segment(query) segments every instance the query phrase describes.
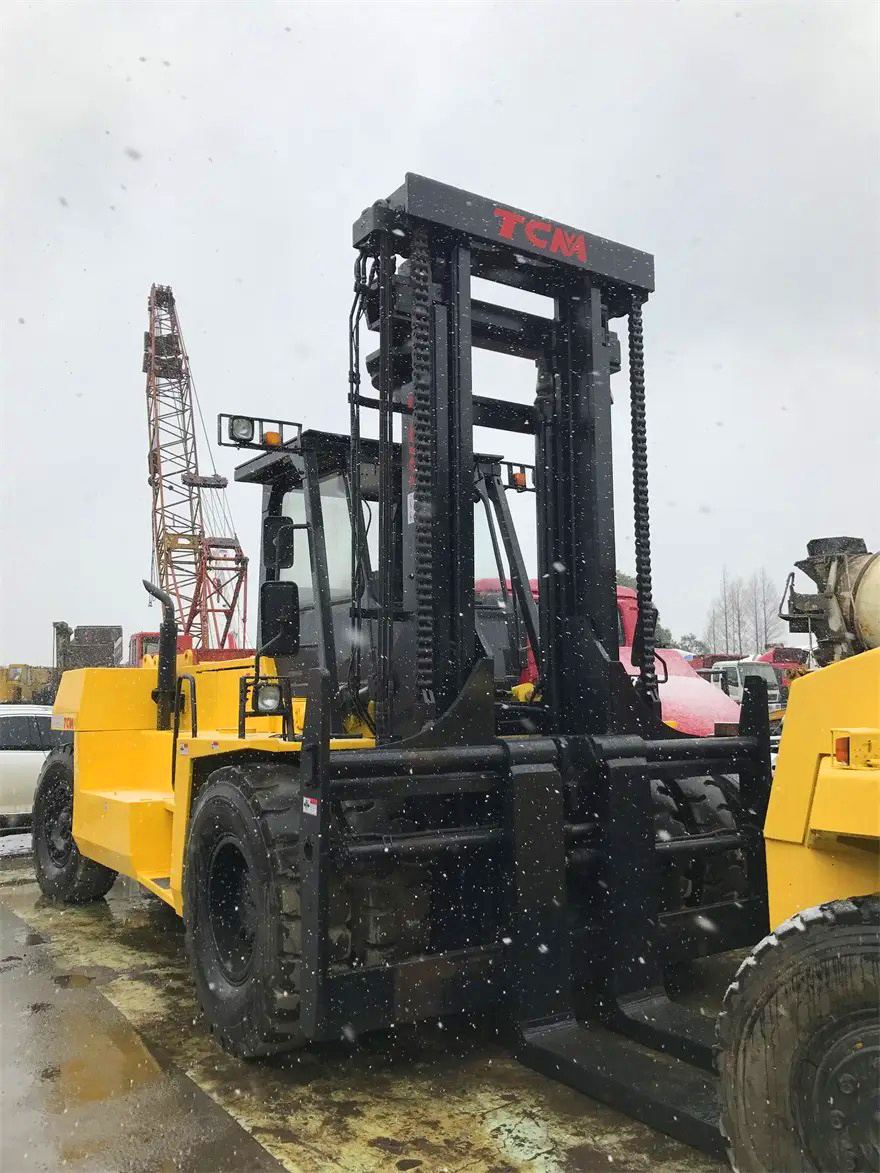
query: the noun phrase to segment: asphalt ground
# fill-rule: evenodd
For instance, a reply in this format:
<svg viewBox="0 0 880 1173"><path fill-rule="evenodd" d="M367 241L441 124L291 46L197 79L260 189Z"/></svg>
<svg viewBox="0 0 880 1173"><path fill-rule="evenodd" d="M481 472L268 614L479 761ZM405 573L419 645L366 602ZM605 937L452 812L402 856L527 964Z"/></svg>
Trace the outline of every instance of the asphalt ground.
<svg viewBox="0 0 880 1173"><path fill-rule="evenodd" d="M127 880L119 880L106 900L84 907L53 906L38 893L24 840L0 858L0 1163L3 1173L62 1169L93 1173L232 1173L280 1169L304 1173L323 1170L500 1173L523 1170L547 1173L618 1170L658 1173L719 1173L719 1163L513 1061L490 1024L465 1018L410 1027L257 1062L236 1061L217 1048L195 1001L184 954L182 924L164 904ZM711 1014L736 961L721 957L702 964L690 1001Z"/></svg>

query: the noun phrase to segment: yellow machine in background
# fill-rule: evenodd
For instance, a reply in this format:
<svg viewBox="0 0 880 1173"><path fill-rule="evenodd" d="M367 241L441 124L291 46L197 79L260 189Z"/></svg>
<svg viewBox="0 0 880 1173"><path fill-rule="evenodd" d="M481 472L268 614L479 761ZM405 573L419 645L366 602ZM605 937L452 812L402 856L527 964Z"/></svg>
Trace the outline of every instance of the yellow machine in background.
<svg viewBox="0 0 880 1173"><path fill-rule="evenodd" d="M47 667L37 667L26 664L11 664L7 666L0 666L0 704L17 703L31 703L36 704L51 703L53 692L53 670Z"/></svg>
<svg viewBox="0 0 880 1173"><path fill-rule="evenodd" d="M770 922L775 928L748 955L727 992L718 1024L722 1122L739 1173L799 1170L876 1171L880 1166L877 1093L880 1086L880 790L880 624L880 562L859 540L842 538L811 541L809 558L798 564L820 587L818 594L789 594L791 630L817 634L823 668L792 683L765 827Z"/></svg>

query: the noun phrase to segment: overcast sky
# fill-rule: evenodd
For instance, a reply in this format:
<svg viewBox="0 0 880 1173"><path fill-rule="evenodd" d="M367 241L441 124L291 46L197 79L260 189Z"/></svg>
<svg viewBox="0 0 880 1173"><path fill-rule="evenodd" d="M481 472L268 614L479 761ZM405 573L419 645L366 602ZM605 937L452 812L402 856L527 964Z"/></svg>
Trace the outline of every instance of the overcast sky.
<svg viewBox="0 0 880 1173"><path fill-rule="evenodd" d="M658 288L644 312L656 602L672 631L700 630L723 568L743 575L763 566L779 586L809 537L842 532L880 541L878 350L878 44L880 8L875 2L422 4L126 3L6 4L2 28L3 283L0 292L2 343L2 661L48 662L52 622L119 623L129 632L157 626L140 584L151 563L141 342L151 282L173 285L205 419L222 410L253 411L346 431L347 317L351 294L351 223L364 206L396 189L409 169L654 253ZM632 570L627 393L622 374L615 391L618 566ZM229 494L241 541L257 563L260 498L254 487L232 486ZM501 394L524 376L501 359L477 363L478 393ZM217 465L231 476L236 454L222 450Z"/></svg>

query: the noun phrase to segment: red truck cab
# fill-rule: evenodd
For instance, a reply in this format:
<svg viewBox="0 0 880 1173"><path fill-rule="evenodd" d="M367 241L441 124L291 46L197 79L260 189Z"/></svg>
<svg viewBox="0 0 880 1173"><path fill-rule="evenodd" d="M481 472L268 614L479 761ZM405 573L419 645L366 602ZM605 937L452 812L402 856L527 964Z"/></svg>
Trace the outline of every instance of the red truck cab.
<svg viewBox="0 0 880 1173"><path fill-rule="evenodd" d="M717 724L738 724L740 715L739 705L698 674L681 653L673 649L658 649L657 666L663 720L681 732L699 736L714 735ZM638 669L632 664L632 649L638 614L636 591L630 588L617 586L617 598L619 622L620 660L629 674L634 677L638 675Z"/></svg>
<svg viewBox="0 0 880 1173"><path fill-rule="evenodd" d="M662 717L664 721L681 732L698 736L715 735L717 724L739 724L740 706L720 690L698 675L681 653L673 649L658 649L657 662ZM639 673L632 661L632 650L638 612L636 591L619 585L617 589L619 654L621 663L632 678ZM501 600L500 580L487 578L476 580L475 591L478 606L496 608ZM526 664L519 683L536 683L537 670L533 654L529 647ZM531 580L530 585L536 598L538 593L537 580Z"/></svg>
<svg viewBox="0 0 880 1173"><path fill-rule="evenodd" d="M763 662L771 664L778 679L781 692L784 699L792 682L797 676L802 675L808 667L809 661L809 651L804 648L788 647L780 645L773 645L760 655L755 657L755 662Z"/></svg>

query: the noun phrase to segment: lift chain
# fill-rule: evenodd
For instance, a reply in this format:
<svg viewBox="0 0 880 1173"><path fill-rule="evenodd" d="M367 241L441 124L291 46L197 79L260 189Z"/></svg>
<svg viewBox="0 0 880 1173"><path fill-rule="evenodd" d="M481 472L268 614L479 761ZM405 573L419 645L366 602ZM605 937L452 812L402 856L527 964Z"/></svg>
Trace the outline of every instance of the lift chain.
<svg viewBox="0 0 880 1173"><path fill-rule="evenodd" d="M657 615L652 599L652 584L648 477L642 308L637 296L633 296L628 317L634 520L636 587L638 607L638 629L633 651L640 673L640 690L645 699L655 704L660 700L655 665L655 631Z"/></svg>
<svg viewBox="0 0 880 1173"><path fill-rule="evenodd" d="M433 704L433 600L432 577L432 517L434 448L432 403L431 290L431 261L429 232L418 226L412 232L410 260L412 373L413 388L412 435L414 462L413 516L415 543L415 585L417 640L416 656L417 688L423 700Z"/></svg>

